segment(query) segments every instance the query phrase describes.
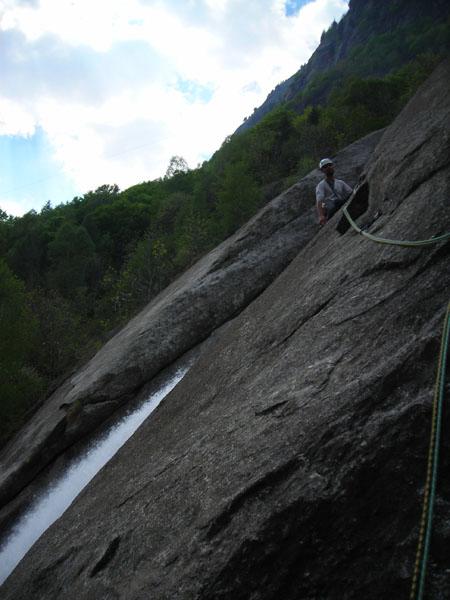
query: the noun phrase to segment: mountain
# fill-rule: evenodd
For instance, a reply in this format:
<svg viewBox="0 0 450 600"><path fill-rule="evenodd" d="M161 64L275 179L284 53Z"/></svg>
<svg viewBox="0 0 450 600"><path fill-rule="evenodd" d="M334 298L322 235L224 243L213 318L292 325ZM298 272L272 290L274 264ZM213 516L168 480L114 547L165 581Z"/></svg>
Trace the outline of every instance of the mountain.
<svg viewBox="0 0 450 600"><path fill-rule="evenodd" d="M338 23L334 22L330 28L322 34L321 42L307 63L288 79L278 85L268 96L264 103L253 112L234 133L240 133L252 127L276 107L287 105L300 112L308 105L316 105L325 102L332 89L336 88L346 76L356 75L365 77L382 76L412 60L422 52L448 52L450 47L449 26L450 4L444 0L433 0L426 2L419 0L392 0L388 2L378 2L374 0L350 0L348 11Z"/></svg>
<svg viewBox="0 0 450 600"><path fill-rule="evenodd" d="M215 328L214 335L200 347L186 376L138 431L29 552L0 590L5 600L66 598L184 600L290 600L319 598L352 600L407 597L418 535L435 373L450 281L448 266L449 241L418 249L377 244L343 227L340 213L318 232L313 225L314 186L320 175L315 171L266 207L251 222L201 262L151 304L101 355L66 386L67 399L78 401L81 413L131 396L143 382L141 359L151 375L153 359L145 352L159 352L157 335L171 335L167 345L186 350L182 329L191 337L198 328L191 319L209 318ZM450 61L442 63L377 142L364 167L351 209L360 226L385 239L425 239L450 231L450 85ZM427 585L428 598L443 600L450 596L448 506L449 435L444 436ZM45 418L37 418L35 431L16 441L15 461L45 429ZM41 447L40 459L62 452L55 446L65 427L58 428ZM177 323L163 322L152 316L172 301L180 312ZM354 147L338 158L337 167L348 178L345 167L359 156ZM263 286L245 280L257 281L273 253L276 258ZM35 455L22 456L24 473L36 470ZM132 361L124 366L113 347L122 348ZM219 320L221 297L232 310ZM195 345L208 332L201 326ZM286 246L286 260L278 259Z"/></svg>

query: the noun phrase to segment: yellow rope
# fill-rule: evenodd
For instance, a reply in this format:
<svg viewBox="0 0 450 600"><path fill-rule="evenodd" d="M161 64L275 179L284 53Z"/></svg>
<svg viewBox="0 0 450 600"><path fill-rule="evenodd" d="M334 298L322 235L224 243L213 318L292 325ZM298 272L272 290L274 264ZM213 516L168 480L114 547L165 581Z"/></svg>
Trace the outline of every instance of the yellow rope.
<svg viewBox="0 0 450 600"><path fill-rule="evenodd" d="M445 371L446 353L449 335L450 311L450 303L448 303L441 342L439 359L434 394L430 440L428 455L426 479L422 512L420 523L418 542L410 595L410 600L415 600L417 591L417 586L419 578L419 573L421 570L421 583L418 598L422 598L424 585L428 548L424 546L425 534L427 526L431 527L432 509L432 504L430 507L430 496L433 495L434 502L434 492L436 473L439 448L436 442L437 435L440 433L440 423L438 424L438 417L442 411L442 407L443 389L445 381ZM431 533L429 530L428 537Z"/></svg>
<svg viewBox="0 0 450 600"><path fill-rule="evenodd" d="M426 479L422 512L420 522L419 535L412 583L410 596L410 600L414 600L416 594L419 571L422 554L425 531L428 509L430 492L435 441L436 433L436 427L438 400L438 395L441 363L443 350L444 336L441 341L441 349L439 363L436 378L433 404L432 411L432 418L426 475Z"/></svg>

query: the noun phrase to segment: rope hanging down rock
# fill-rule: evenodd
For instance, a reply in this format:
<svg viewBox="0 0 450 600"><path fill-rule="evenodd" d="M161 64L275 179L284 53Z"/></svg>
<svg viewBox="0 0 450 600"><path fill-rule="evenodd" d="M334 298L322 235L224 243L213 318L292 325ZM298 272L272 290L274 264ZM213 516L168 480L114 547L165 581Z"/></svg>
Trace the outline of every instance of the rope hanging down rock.
<svg viewBox="0 0 450 600"><path fill-rule="evenodd" d="M434 394L430 440L428 455L426 480L416 556L410 594L410 600L422 600L424 595L426 572L430 545L437 478L444 398L447 359L450 333L450 302L448 303L444 322ZM415 247L429 245L450 239L450 233L424 240L416 241L408 241L392 240L375 236L362 230L350 216L347 210L348 202L342 211L350 224L356 232L377 243L407 247Z"/></svg>
<svg viewBox="0 0 450 600"><path fill-rule="evenodd" d="M434 395L430 442L428 454L427 472L422 512L413 578L411 587L410 600L422 600L424 592L426 571L428 559L432 527L432 522L435 497L441 433L447 358L450 333L450 302L449 302L444 322L440 353ZM419 585L417 590L418 581Z"/></svg>

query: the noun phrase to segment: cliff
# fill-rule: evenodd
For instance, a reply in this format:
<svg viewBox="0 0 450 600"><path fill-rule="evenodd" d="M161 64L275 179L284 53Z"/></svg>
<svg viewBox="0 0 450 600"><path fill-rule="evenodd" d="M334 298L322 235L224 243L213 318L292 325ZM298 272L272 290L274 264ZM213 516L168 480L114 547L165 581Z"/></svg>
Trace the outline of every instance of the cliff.
<svg viewBox="0 0 450 600"><path fill-rule="evenodd" d="M320 44L306 64L290 77L272 90L262 105L256 108L252 115L245 120L234 133L239 133L254 126L267 114L276 107L294 100L298 94L305 90L315 76L324 74L328 70L338 66L343 70L347 68L350 73L353 69L346 62L352 52L364 47L374 37L391 33L396 31L399 38L404 35L404 28L428 19L428 23L444 22L450 13L450 5L444 0L432 0L426 3L419 0L397 0L393 2L378 2L374 0L350 0L348 11L338 23L334 23L328 31L323 33ZM393 57L387 55L395 53L391 47L387 47L382 61L378 61L364 66L364 77L384 75L394 66L389 62ZM316 105L324 102L333 84L333 79L328 86L320 86L307 103ZM399 66L412 59L415 54L403 50L402 55L397 58ZM300 112L307 106L300 100L295 100L295 109ZM353 57L357 63L357 57Z"/></svg>
<svg viewBox="0 0 450 600"><path fill-rule="evenodd" d="M239 599L362 599L407 597L416 544L424 480L431 405L442 323L448 298L450 275L448 267L449 243L418 249L377 245L348 230L342 235L336 231L339 214L317 233L312 222L311 192L317 173L310 176L302 212L290 217L311 232L292 261L271 271L279 276L264 290L256 288L241 312L218 332L181 382L140 429L29 552L1 589L4 600L69 598L186 600ZM384 133L365 169L364 180L355 201L363 213L358 220L382 238L425 239L450 230L450 93L450 61L443 63ZM427 589L428 597L441 600L450 596L450 532L448 527L450 447L447 427L443 449ZM242 242L241 251L220 262L223 268L256 250L245 276L229 288L234 296L268 253L285 243L283 236L269 249L260 219L290 203L301 204L302 181L236 235L228 244ZM95 370L89 366L72 384L81 385L80 398L94 397L84 390L122 394L129 372L125 370L115 384L98 370L98 388L91 388ZM194 268L189 278L214 261L210 256ZM257 229L261 234L259 247L250 244ZM291 221L286 217L277 233L279 237ZM183 280L170 289L171 295L182 289ZM150 315L162 298L139 316ZM137 320L127 331L137 331Z"/></svg>

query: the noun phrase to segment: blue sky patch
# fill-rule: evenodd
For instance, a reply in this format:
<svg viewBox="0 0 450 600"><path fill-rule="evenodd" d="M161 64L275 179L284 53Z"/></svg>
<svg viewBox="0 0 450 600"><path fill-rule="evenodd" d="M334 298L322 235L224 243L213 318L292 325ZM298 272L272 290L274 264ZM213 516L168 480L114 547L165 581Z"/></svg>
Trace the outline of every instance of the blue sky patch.
<svg viewBox="0 0 450 600"><path fill-rule="evenodd" d="M74 185L63 172L61 166L52 157L52 151L48 141L42 130L38 128L33 136L28 137L16 136L0 136L0 155L2 159L0 163L0 208L13 215L13 207L16 203L22 205L24 213L32 208L42 207L49 199L53 205L70 201L78 193Z"/></svg>
<svg viewBox="0 0 450 600"><path fill-rule="evenodd" d="M211 99L214 93L214 87L206 85L202 85L190 80L178 78L175 88L182 93L190 103L198 102L208 103Z"/></svg>
<svg viewBox="0 0 450 600"><path fill-rule="evenodd" d="M290 16L295 16L299 11L301 7L311 2L313 0L286 0L285 5L285 15L289 17Z"/></svg>
<svg viewBox="0 0 450 600"><path fill-rule="evenodd" d="M130 19L129 21L128 19L128 24L132 26L143 26L144 24L144 19Z"/></svg>

